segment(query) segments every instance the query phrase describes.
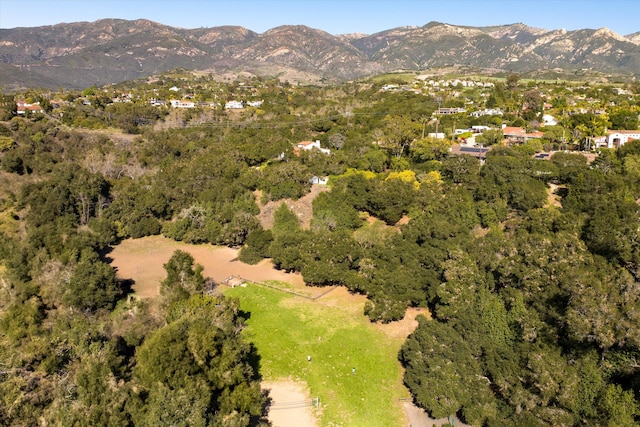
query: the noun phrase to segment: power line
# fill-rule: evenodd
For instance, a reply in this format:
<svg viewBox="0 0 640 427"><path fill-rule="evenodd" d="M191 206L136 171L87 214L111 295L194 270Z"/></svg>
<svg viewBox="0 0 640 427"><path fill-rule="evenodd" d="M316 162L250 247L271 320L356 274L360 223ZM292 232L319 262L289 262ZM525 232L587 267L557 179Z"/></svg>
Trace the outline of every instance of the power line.
<svg viewBox="0 0 640 427"><path fill-rule="evenodd" d="M187 127L193 127L236 128L271 129L276 129L293 127L310 125L314 123L318 123L326 121L333 121L342 118L347 118L359 116L369 117L380 116L385 116L390 113L346 113L318 118L314 118L302 119L294 121L262 122L249 121L237 122L228 121L218 122L188 123Z"/></svg>

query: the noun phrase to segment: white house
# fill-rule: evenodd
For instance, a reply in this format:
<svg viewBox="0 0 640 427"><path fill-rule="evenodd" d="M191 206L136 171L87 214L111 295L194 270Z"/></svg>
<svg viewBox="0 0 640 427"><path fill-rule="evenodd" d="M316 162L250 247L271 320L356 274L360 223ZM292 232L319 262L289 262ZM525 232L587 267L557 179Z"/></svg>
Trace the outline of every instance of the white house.
<svg viewBox="0 0 640 427"><path fill-rule="evenodd" d="M622 146L626 143L631 140L640 140L640 130L609 130L606 136L596 137L594 140L596 147L611 148L618 148Z"/></svg>
<svg viewBox="0 0 640 427"><path fill-rule="evenodd" d="M544 114L542 118L543 125L546 126L554 126L558 124L557 120L553 116L548 114Z"/></svg>
<svg viewBox="0 0 640 427"><path fill-rule="evenodd" d="M489 126L479 125L473 125L471 129L473 133L482 133L491 128Z"/></svg>
<svg viewBox="0 0 640 427"><path fill-rule="evenodd" d="M448 115L452 114L465 113L466 109L462 108L448 107L442 107L437 110L435 114L442 115Z"/></svg>
<svg viewBox="0 0 640 427"><path fill-rule="evenodd" d="M470 112L470 116L475 117L479 117L487 115L499 115L499 116L503 115L503 113L500 108L497 108L493 109L487 109L475 111L471 113Z"/></svg>
<svg viewBox="0 0 640 427"><path fill-rule="evenodd" d="M242 101L237 101L234 100L226 102L225 107L225 109L243 109L244 107Z"/></svg>
<svg viewBox="0 0 640 427"><path fill-rule="evenodd" d="M313 176L310 180L309 182L313 185L326 185L328 182L328 177L325 177Z"/></svg>
<svg viewBox="0 0 640 427"><path fill-rule="evenodd" d="M325 148L322 148L319 140L315 140L317 141L303 141L297 144L295 148L294 147L294 152L299 155L300 150L310 150L317 149L321 151L322 153L326 154L330 154L330 150Z"/></svg>

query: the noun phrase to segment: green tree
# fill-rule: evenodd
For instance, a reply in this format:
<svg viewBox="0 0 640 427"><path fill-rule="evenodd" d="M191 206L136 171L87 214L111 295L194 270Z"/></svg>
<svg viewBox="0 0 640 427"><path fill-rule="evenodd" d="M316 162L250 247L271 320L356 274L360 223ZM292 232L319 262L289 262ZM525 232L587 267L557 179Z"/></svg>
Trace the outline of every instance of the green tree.
<svg viewBox="0 0 640 427"><path fill-rule="evenodd" d="M384 136L384 144L393 156L398 157L402 156L409 148L418 136L421 129L419 123L413 122L409 116L387 115L384 119L384 128L383 132Z"/></svg>
<svg viewBox="0 0 640 427"><path fill-rule="evenodd" d="M285 203L281 203L274 213L274 224L272 230L275 236L276 236L288 233L296 233L301 229L298 217L295 213L291 211Z"/></svg>
<svg viewBox="0 0 640 427"><path fill-rule="evenodd" d="M252 346L245 343L240 334L243 325L237 318L237 304L229 303L222 297L196 296L182 302L182 314L150 336L137 351L137 364L134 371L135 379L139 386L136 395L137 401L134 405L133 418L136 425L152 425L165 424L191 426L248 426L260 419L265 401L260 390L259 376L250 362L255 355Z"/></svg>
<svg viewBox="0 0 640 427"><path fill-rule="evenodd" d="M419 317L419 326L409 337L401 349L399 358L405 367L404 381L411 391L417 403L424 408L435 418L442 418L461 412L477 415L466 420L475 424L481 424L497 410L493 401L490 382L484 375L480 366L462 337L449 325ZM477 407L483 410L477 411Z"/></svg>
<svg viewBox="0 0 640 427"><path fill-rule="evenodd" d="M64 295L64 299L65 303L82 310L94 311L101 308L112 309L118 299L122 294L122 290L114 272L113 268L99 259L97 254L91 251L84 251L78 263L74 268L73 272Z"/></svg>
<svg viewBox="0 0 640 427"><path fill-rule="evenodd" d="M613 111L609 112L609 120L611 124L611 129L629 130L633 130L638 129L639 122L638 115L639 117L639 112L637 108L631 108L627 109L622 107L618 107L613 109Z"/></svg>
<svg viewBox="0 0 640 427"><path fill-rule="evenodd" d="M164 268L167 273L167 277L161 282L160 293L165 307L169 307L174 303L187 298L202 291L204 286L203 268L200 264L194 265L194 259L192 255L184 251L176 250L168 262L164 264Z"/></svg>

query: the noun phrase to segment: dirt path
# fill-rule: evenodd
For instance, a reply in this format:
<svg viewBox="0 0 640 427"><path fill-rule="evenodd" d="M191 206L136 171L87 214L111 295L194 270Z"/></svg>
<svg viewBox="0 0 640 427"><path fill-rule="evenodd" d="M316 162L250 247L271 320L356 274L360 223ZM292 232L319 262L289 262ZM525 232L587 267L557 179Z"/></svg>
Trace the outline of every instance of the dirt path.
<svg viewBox="0 0 640 427"><path fill-rule="evenodd" d="M274 427L318 427L317 418L314 413L314 403L304 385L290 380L285 381L269 382L262 382L262 388L269 390L269 396L273 400L268 414L268 418Z"/></svg>
<svg viewBox="0 0 640 427"><path fill-rule="evenodd" d="M562 208L561 199L557 192L559 187L558 185L551 183L549 183L548 196L547 201L545 205L545 207L556 206L554 207Z"/></svg>
<svg viewBox="0 0 640 427"><path fill-rule="evenodd" d="M424 411L423 409L417 407L410 402L405 402L404 408L410 423L410 427L439 427L451 424L449 419L445 418L437 419L430 418ZM454 425L460 427L473 427L462 422L458 418L454 416Z"/></svg>

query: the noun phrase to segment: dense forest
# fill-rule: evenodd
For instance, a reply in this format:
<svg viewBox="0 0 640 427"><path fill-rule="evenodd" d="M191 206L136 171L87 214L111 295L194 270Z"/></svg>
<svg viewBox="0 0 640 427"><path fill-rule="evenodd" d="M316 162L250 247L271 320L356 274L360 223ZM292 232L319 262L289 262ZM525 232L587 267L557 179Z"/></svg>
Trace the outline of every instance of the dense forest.
<svg viewBox="0 0 640 427"><path fill-rule="evenodd" d="M189 254L177 251L168 263L158 303L137 300L108 263L109 250L122 239L161 234L181 242L241 247L240 259L251 264L270 257L277 268L300 273L310 286L340 285L368 297L364 313L374 322L401 320L407 307L429 307L433 319L422 318L397 357L406 369L404 380L416 403L436 418L454 414L474 426L636 425L640 417L640 141L632 141L617 150L603 149L592 163L579 151L605 128L638 128L638 86L631 87L632 96L618 97L612 87L570 86L557 83L521 83L514 77L485 90L456 88L438 96L410 91L380 91L392 79L325 87L295 87L273 80L214 84L193 76L191 92L264 99L263 106L232 112L217 107L183 110L151 107L148 102L110 103L107 89L61 94L69 103L57 108L35 90L24 95L46 106L44 113L16 116L13 97L3 96L0 131L0 425L249 426L267 424L256 349L242 337L243 321L237 302L213 291ZM468 155L453 156L448 152L455 128L475 125L536 127L544 105L541 93L557 112L566 110L568 96L597 97L599 105L615 105L604 115L586 111L565 117L559 125L544 127L544 137L513 146L503 145L501 131L485 134L483 142L494 146L483 161ZM273 228L265 229L257 218L262 203L302 197L310 191L313 177L328 177L328 189L315 197L310 227L304 227L284 202L275 212ZM477 117L461 114L430 119L440 105L455 107L479 101L503 108L507 114ZM186 83L166 76L151 83L135 82L120 91L152 91ZM332 153L294 149L303 140L317 140ZM535 152L560 148L546 160L535 158ZM425 136L446 129L445 140Z"/></svg>

